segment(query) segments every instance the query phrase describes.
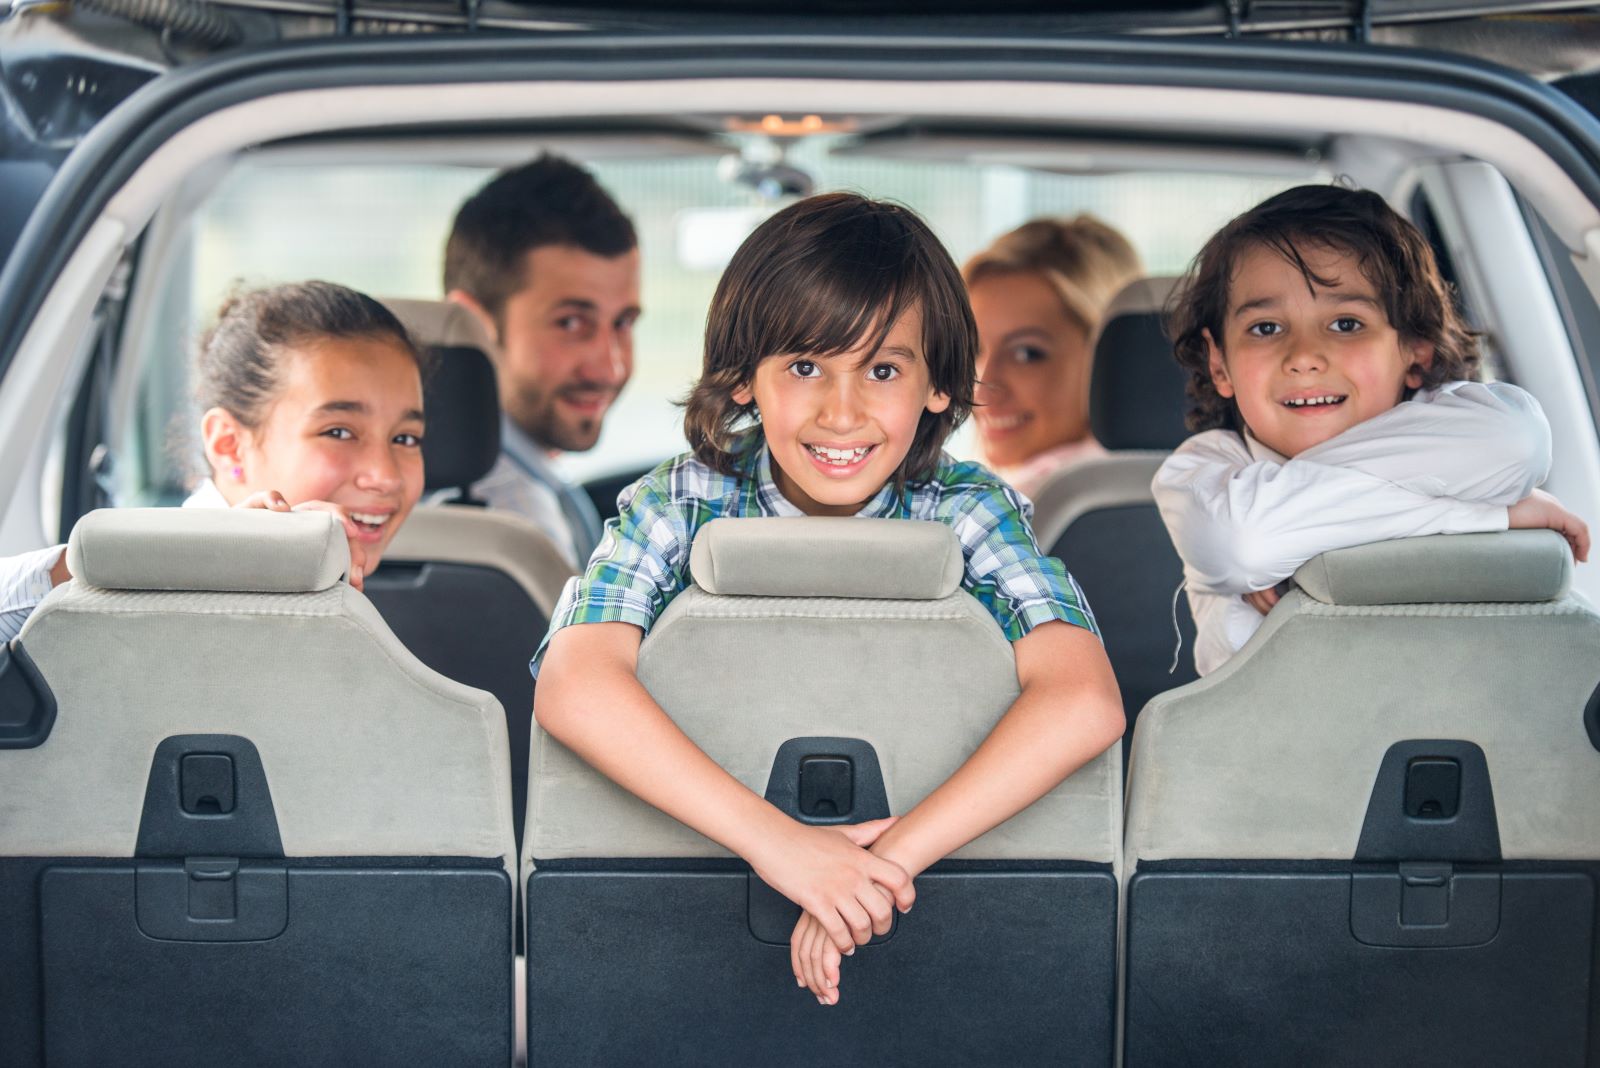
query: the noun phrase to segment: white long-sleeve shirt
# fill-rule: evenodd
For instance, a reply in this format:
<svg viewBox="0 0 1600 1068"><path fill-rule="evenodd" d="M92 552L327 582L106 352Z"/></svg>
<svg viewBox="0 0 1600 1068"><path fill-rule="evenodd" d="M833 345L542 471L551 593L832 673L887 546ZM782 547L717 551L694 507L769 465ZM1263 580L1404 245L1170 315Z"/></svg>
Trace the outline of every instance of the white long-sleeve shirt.
<svg viewBox="0 0 1600 1068"><path fill-rule="evenodd" d="M1230 658L1258 628L1263 618L1240 595L1272 587L1321 552L1378 541L1432 534L1504 530L1508 524L1507 510L1543 481L1550 467L1551 433L1540 406L1527 392L1505 383L1455 382L1427 391L1289 460L1250 437L1223 430L1206 431L1189 439L1164 462L1151 485L1155 499L1184 567L1186 589L1197 629L1195 656L1198 673L1205 675Z"/></svg>
<svg viewBox="0 0 1600 1068"><path fill-rule="evenodd" d="M65 545L57 545L0 560L0 642L9 641L18 636L24 624L35 608L53 588L50 572L65 550ZM228 507L228 503L210 479L203 482L183 503L183 507Z"/></svg>

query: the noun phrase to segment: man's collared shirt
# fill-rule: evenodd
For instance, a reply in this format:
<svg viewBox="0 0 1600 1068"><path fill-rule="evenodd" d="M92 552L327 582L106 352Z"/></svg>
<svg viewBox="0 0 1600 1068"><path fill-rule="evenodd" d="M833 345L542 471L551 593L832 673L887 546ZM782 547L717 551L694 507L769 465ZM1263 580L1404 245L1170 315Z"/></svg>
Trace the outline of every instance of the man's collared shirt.
<svg viewBox="0 0 1600 1068"><path fill-rule="evenodd" d="M555 472L547 451L502 413L502 453L486 476L473 485L473 495L485 501L488 507L521 515L545 532L575 567L581 571L600 535L599 518L581 489L568 484ZM452 491L435 500L454 496Z"/></svg>
<svg viewBox="0 0 1600 1068"><path fill-rule="evenodd" d="M762 444L745 452L747 475L731 476L714 471L689 453L667 462L624 491L619 501L621 515L607 522L600 544L584 573L568 582L553 615L550 633L578 622L628 622L647 632L674 597L690 583L688 562L694 535L706 522L719 517L800 516L801 510L785 498L773 480L769 450ZM943 454L933 478L898 491L888 483L856 513L858 517L932 520L950 524L962 546L965 563L962 587L989 610L1009 640L1016 641L1040 623L1056 619L1100 633L1082 590L1060 562L1039 552L1029 522L1031 507L1016 491L977 463L958 462ZM543 644L532 666L536 674Z"/></svg>

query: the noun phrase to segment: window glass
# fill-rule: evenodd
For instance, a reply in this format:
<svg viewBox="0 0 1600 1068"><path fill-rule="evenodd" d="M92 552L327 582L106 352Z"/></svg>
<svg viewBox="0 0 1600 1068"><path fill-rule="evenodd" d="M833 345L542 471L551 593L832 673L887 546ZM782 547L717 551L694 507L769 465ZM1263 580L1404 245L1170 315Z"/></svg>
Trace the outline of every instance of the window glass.
<svg viewBox="0 0 1600 1068"><path fill-rule="evenodd" d="M138 407L118 455L119 498L127 503L174 499L197 466L188 376L194 343L231 287L313 278L335 281L381 297L439 298L443 243L457 206L493 173L489 168L437 165L264 163L246 159L233 169L198 209L186 236L162 265L162 310L146 337L129 340L142 354ZM637 327L634 377L609 414L597 448L561 460L569 475L582 479L652 463L685 448L676 406L698 373L704 317L722 266L740 239L773 207L752 189L724 178L729 168L715 155L640 161L607 160L588 164L636 223L643 253L643 316ZM1318 177L1183 173L1058 174L1011 167L890 160L830 153L820 141L792 150L787 161L810 175L818 191L844 189L897 200L923 213L959 263L1004 231L1037 215L1091 212L1125 232L1153 275L1179 273L1209 235L1229 218L1283 187ZM963 430L950 446L958 455L972 455L971 433Z"/></svg>

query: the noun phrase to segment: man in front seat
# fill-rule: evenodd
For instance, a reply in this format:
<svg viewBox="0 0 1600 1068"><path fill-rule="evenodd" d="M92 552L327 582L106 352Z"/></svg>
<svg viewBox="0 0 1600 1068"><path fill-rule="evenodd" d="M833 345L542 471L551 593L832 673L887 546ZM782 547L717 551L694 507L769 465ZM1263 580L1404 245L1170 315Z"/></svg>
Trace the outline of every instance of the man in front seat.
<svg viewBox="0 0 1600 1068"><path fill-rule="evenodd" d="M463 204L454 221L445 252L444 283L447 299L468 309L479 319L499 350L494 352L502 409L502 453L494 468L473 489L489 506L519 513L546 531L580 570L599 540L600 522L585 492L561 479L550 463L555 452L588 450L596 444L606 411L632 373L633 326L640 313L639 253L633 223L587 171L564 159L544 154L535 161L499 174Z"/></svg>

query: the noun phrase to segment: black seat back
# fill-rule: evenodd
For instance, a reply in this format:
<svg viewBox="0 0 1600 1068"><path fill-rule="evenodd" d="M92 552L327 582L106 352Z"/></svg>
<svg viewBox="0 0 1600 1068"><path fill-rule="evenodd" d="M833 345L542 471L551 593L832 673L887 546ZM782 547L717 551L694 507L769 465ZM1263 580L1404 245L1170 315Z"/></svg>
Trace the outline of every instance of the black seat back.
<svg viewBox="0 0 1600 1068"><path fill-rule="evenodd" d="M1090 393L1091 428L1109 454L1065 468L1042 486L1035 498L1035 529L1040 545L1065 563L1085 591L1103 633L1106 650L1121 687L1130 740L1138 712L1155 694L1193 680L1193 625L1186 599L1178 594L1183 570L1150 494L1150 483L1165 456L1184 439L1185 376L1174 360L1162 323L1162 309L1175 280L1151 278L1134 281L1113 300L1096 343Z"/></svg>
<svg viewBox="0 0 1600 1068"><path fill-rule="evenodd" d="M365 593L412 654L438 673L495 695L505 712L512 757L512 800L518 842L522 835L534 683L527 666L544 633L561 584L572 572L556 547L536 527L517 516L484 510L472 501L470 487L493 466L500 452L498 391L492 366L483 351L467 346L437 346L429 350L435 362L425 387L426 430L424 452L429 492L449 491L459 503L417 507L391 544L381 566L365 580Z"/></svg>

